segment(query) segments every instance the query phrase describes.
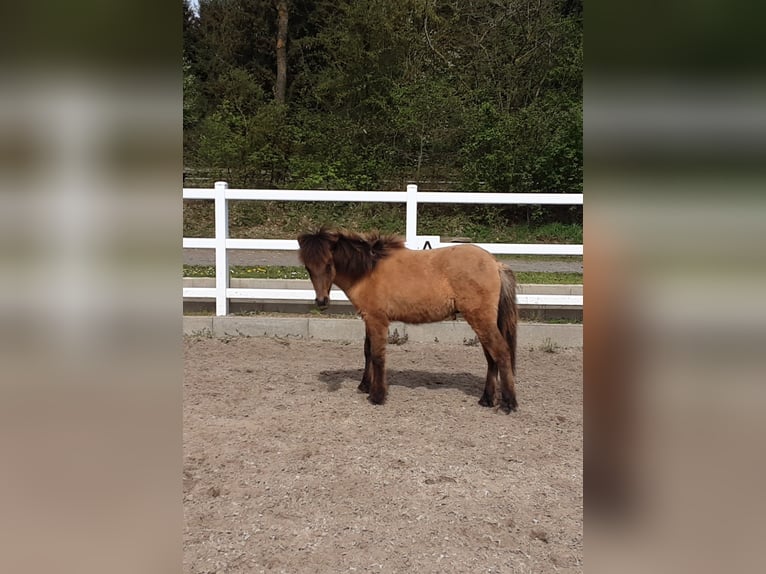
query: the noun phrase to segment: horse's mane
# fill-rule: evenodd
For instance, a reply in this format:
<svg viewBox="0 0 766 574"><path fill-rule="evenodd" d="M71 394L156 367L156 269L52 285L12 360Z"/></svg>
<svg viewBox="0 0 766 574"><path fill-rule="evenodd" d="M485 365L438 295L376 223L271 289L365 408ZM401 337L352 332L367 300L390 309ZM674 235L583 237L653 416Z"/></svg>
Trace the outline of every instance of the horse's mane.
<svg viewBox="0 0 766 574"><path fill-rule="evenodd" d="M394 251L405 248L404 239L396 235L384 235L377 231L359 233L341 229L331 229L323 227L316 232L303 234L298 237L300 248L300 258L305 263L325 259L328 250L332 251L335 263L336 269L352 278L357 279L371 272L379 261L387 257Z"/></svg>
<svg viewBox="0 0 766 574"><path fill-rule="evenodd" d="M327 252L335 241L337 241L337 233L325 227L321 227L318 231L311 233L306 233L299 235L297 239L299 244L299 258L305 265L315 261L320 261L324 259Z"/></svg>

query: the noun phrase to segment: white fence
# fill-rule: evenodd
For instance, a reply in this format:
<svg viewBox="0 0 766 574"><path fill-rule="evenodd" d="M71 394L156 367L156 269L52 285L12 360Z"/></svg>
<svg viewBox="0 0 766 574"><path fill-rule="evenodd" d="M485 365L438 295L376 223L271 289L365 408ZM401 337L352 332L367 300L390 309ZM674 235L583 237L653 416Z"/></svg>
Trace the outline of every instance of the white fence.
<svg viewBox="0 0 766 574"><path fill-rule="evenodd" d="M214 288L183 288L183 298L212 298L216 300L216 316L227 315L229 299L248 299L313 301L315 294L313 290L290 289L234 289L229 287L228 259L227 250L234 249L297 251L297 240L235 239L229 237L228 200L328 201L343 202L381 202L406 203L406 246L415 249L447 247L453 243L441 243L439 236L417 236L417 204L428 203L496 204L539 204L582 205L583 194L472 193L440 192L419 192L416 185L407 185L407 192L377 191L279 190L261 190L229 189L227 182L216 182L214 189L183 188L183 199L215 200L215 238L183 238L183 247L215 249L216 284ZM573 255L582 255L584 246L567 244L492 244L476 243L481 247L494 254ZM518 294L519 304L547 306L582 306L583 297L574 295L548 295ZM333 293L334 300L348 300L342 292Z"/></svg>

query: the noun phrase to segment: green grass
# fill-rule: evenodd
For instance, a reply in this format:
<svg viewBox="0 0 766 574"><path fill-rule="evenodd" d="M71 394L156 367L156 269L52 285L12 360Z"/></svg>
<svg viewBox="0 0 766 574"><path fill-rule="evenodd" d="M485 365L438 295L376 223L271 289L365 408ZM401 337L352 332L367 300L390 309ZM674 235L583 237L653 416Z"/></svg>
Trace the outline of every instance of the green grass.
<svg viewBox="0 0 766 574"><path fill-rule="evenodd" d="M583 284L583 273L557 272L515 272L518 283L523 284Z"/></svg>
<svg viewBox="0 0 766 574"><path fill-rule="evenodd" d="M501 261L509 260L530 261L561 262L582 262L583 258L581 255L515 255L497 254L496 258Z"/></svg>
<svg viewBox="0 0 766 574"><path fill-rule="evenodd" d="M382 232L404 235L406 216L404 205L394 204L318 202L231 201L229 207L230 234L232 238L253 238L294 239L298 234L325 224L361 231L376 229ZM495 206L467 206L424 204L418 210L418 234L468 237L475 243L544 243L583 244L581 220L572 215L564 215L570 223L537 221L524 215L524 207L502 209ZM183 204L183 237L214 237L213 201L185 200Z"/></svg>
<svg viewBox="0 0 766 574"><path fill-rule="evenodd" d="M583 322L582 318L544 318L537 322L549 324L582 324Z"/></svg>
<svg viewBox="0 0 766 574"><path fill-rule="evenodd" d="M284 266L230 266L230 277L235 278L283 279L309 279L308 274L304 267ZM183 265L183 277L215 277L215 267L202 265Z"/></svg>
<svg viewBox="0 0 766 574"><path fill-rule="evenodd" d="M231 266L230 271L230 277L237 278L284 279L309 279L305 268L292 266ZM517 282L527 284L582 284L584 276L580 273L530 272L516 272ZM183 265L183 277L215 277L215 266Z"/></svg>

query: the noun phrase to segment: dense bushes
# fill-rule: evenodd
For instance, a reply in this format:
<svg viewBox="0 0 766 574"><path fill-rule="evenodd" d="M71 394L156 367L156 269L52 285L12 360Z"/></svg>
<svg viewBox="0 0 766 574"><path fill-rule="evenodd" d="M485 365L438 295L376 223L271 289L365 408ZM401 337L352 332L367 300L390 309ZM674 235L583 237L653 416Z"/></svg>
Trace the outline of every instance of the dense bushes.
<svg viewBox="0 0 766 574"><path fill-rule="evenodd" d="M187 170L214 178L225 176L233 185L333 189L401 189L407 180L442 189L533 192L582 192L582 4L576 0L522 0L459 2L424 0L320 0L287 2L289 16L287 61L288 81L285 104L274 100L277 12L272 0L201 0L198 15L185 4L184 87L184 157ZM525 209L506 212L508 218L547 219L554 211ZM579 219L580 210L557 211L567 221Z"/></svg>

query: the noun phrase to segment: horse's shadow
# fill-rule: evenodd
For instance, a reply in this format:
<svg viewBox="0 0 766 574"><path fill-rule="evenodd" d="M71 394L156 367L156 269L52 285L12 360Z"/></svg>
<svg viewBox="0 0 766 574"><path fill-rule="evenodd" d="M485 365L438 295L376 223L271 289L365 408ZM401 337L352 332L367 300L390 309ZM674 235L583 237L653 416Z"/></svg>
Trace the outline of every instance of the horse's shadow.
<svg viewBox="0 0 766 574"><path fill-rule="evenodd" d="M430 389L441 389L445 388L458 389L470 397L481 393L485 383L485 379L474 374L465 372L436 372L407 369L401 370L391 369L386 372L389 385L401 386L413 389L422 387ZM343 370L328 370L319 372L319 380L327 384L328 391L333 392L338 390L345 386L356 388L362 377L363 369L345 369Z"/></svg>

